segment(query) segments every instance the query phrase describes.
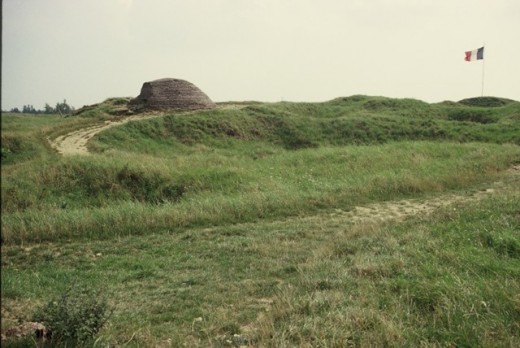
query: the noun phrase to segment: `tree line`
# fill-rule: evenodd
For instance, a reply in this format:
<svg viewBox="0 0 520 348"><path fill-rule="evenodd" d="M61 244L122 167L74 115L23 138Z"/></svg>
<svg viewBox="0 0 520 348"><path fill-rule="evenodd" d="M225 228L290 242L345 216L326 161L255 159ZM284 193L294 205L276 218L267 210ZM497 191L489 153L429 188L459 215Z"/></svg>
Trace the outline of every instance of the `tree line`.
<svg viewBox="0 0 520 348"><path fill-rule="evenodd" d="M15 113L39 114L56 114L69 115L75 110L74 107L69 105L64 98L63 102L57 102L55 107L51 106L46 102L44 108L39 110L34 108L34 106L30 104L23 106L21 110L16 107L11 109L10 112Z"/></svg>

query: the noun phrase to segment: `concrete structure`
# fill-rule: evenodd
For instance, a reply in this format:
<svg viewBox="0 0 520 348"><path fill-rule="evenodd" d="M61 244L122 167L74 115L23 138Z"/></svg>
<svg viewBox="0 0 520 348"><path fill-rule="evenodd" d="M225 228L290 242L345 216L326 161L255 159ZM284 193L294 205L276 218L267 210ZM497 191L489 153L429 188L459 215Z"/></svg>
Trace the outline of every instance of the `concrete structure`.
<svg viewBox="0 0 520 348"><path fill-rule="evenodd" d="M185 110L208 109L215 107L215 103L203 92L193 84L185 80L170 78L165 78L143 83L140 95L129 101L128 107L133 111L156 110L166 110L170 109L177 110Z"/></svg>

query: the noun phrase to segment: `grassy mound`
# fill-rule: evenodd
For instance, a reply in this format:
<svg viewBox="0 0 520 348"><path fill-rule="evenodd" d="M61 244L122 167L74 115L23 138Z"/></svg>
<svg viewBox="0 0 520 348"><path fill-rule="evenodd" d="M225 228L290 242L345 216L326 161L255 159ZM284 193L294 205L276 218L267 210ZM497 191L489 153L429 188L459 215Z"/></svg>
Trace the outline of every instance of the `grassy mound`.
<svg viewBox="0 0 520 348"><path fill-rule="evenodd" d="M520 144L520 103L512 102L500 107L477 107L451 103L430 104L410 99L394 99L378 97L354 96L323 103L293 103L253 104L240 109L207 111L187 114L171 113L162 118L129 124L100 134L91 145L91 150L117 149L166 155L160 148L178 151L197 144L215 148L281 147L290 150L331 146L380 144L393 141L412 140L438 140L464 142L473 141Z"/></svg>
<svg viewBox="0 0 520 348"><path fill-rule="evenodd" d="M101 103L90 105L85 106L75 111L73 115L77 116L90 117L97 116L100 114L106 114L114 116L132 115L133 113L127 106L131 98L109 98Z"/></svg>
<svg viewBox="0 0 520 348"><path fill-rule="evenodd" d="M506 105L515 102L512 100L503 98L491 97L475 97L473 98L464 99L458 102L460 103L468 106L491 107L498 107Z"/></svg>

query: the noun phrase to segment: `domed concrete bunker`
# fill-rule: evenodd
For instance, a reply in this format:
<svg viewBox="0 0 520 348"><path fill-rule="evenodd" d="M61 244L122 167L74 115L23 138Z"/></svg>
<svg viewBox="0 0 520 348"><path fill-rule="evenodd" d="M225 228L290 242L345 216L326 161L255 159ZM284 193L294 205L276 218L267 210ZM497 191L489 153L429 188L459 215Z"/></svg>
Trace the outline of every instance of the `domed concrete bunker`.
<svg viewBox="0 0 520 348"><path fill-rule="evenodd" d="M128 107L133 111L158 110L186 110L209 109L214 108L216 105L208 96L192 83L184 80L172 78L163 78L157 80L146 82L142 86L140 94L129 102Z"/></svg>

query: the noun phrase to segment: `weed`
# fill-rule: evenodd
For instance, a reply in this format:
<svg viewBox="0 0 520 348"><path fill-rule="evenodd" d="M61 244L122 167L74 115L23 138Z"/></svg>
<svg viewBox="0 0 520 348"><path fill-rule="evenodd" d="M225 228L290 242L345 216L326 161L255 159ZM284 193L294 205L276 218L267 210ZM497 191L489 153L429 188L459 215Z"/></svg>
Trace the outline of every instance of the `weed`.
<svg viewBox="0 0 520 348"><path fill-rule="evenodd" d="M89 288L81 288L77 286L71 286L66 291L43 306L38 308L33 317L33 321L42 323L48 331L50 339L55 342L61 344L67 343L76 344L83 344L94 339L109 317L112 311L109 307L107 300L100 292Z"/></svg>

